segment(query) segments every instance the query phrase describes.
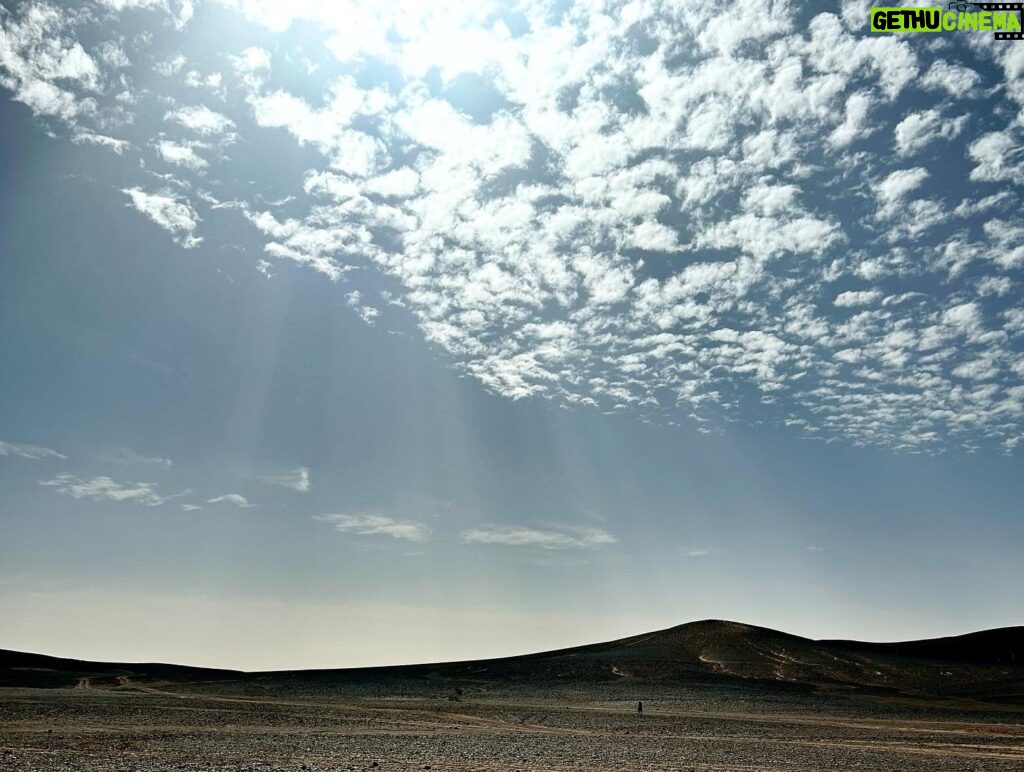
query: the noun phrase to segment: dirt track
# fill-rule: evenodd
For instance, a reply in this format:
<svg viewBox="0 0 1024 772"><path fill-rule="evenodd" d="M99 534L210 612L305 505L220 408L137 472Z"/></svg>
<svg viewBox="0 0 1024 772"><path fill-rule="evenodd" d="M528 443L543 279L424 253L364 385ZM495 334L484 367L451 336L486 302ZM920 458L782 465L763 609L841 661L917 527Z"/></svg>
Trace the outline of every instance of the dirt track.
<svg viewBox="0 0 1024 772"><path fill-rule="evenodd" d="M643 717L634 714L634 701L547 697L532 699L486 694L456 702L440 698L369 698L236 693L208 685L199 690L177 685L140 684L124 679L119 686L54 690L0 689L0 768L7 770L517 770L776 770L1024 770L1024 712L952 702L934 706L907 701L803 696L781 699L703 691L662 699L647 697Z"/></svg>

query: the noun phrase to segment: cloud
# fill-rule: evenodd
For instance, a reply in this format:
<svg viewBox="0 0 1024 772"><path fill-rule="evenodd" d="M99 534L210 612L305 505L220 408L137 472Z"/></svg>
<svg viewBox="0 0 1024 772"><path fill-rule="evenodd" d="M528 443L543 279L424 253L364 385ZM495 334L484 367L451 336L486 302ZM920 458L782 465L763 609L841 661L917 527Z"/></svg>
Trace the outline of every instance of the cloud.
<svg viewBox="0 0 1024 772"><path fill-rule="evenodd" d="M154 68L161 76L169 77L178 73L183 68L187 61L185 56L179 53L168 59L157 62Z"/></svg>
<svg viewBox="0 0 1024 772"><path fill-rule="evenodd" d="M834 305L838 307L852 307L868 305L873 305L882 299L882 293L877 290L869 290L865 291L848 291L840 293L834 300Z"/></svg>
<svg viewBox="0 0 1024 772"><path fill-rule="evenodd" d="M265 49L258 47L248 47L241 52L236 56L229 57L235 69L244 74L249 74L263 70L269 69L271 64L271 54Z"/></svg>
<svg viewBox="0 0 1024 772"><path fill-rule="evenodd" d="M120 483L107 476L101 476L86 480L70 474L64 473L50 480L40 482L40 485L55 488L59 493L71 496L76 499L87 498L99 501L130 502L149 507L158 506L173 498L185 494L176 494L172 496L164 496L158 493L156 484L147 482L132 482Z"/></svg>
<svg viewBox="0 0 1024 772"><path fill-rule="evenodd" d="M123 48L115 43L108 41L101 44L98 48L98 53L101 60L113 68L118 69L129 67L131 63Z"/></svg>
<svg viewBox="0 0 1024 772"><path fill-rule="evenodd" d="M277 474L265 475L259 478L262 482L292 489L299 492L305 492L309 491L311 484L309 469L305 467L299 467L295 469L283 472Z"/></svg>
<svg viewBox="0 0 1024 772"><path fill-rule="evenodd" d="M984 222L982 227L991 246L988 258L1005 271L1021 267L1024 263L1024 226L996 218Z"/></svg>
<svg viewBox="0 0 1024 772"><path fill-rule="evenodd" d="M1018 181L1024 176L1024 157L1022 157L1020 140L1016 138L1008 131L997 131L984 134L969 145L968 154L976 164L970 175L970 179L983 182Z"/></svg>
<svg viewBox="0 0 1024 772"><path fill-rule="evenodd" d="M880 202L886 207L897 204L910 192L916 189L930 176L928 171L920 166L909 169L901 169L892 172L879 183L875 190L876 195Z"/></svg>
<svg viewBox="0 0 1024 772"><path fill-rule="evenodd" d="M76 14L64 14L53 6L32 3L21 15L5 12L0 18L0 84L12 92L14 99L25 104L38 116L50 116L70 122L83 115L96 112L97 106L93 95L100 86L100 72L96 63L79 42L70 35L69 27Z"/></svg>
<svg viewBox="0 0 1024 772"><path fill-rule="evenodd" d="M365 305L362 301L362 292L355 290L346 295L346 305L355 310L366 323L372 325L380 314L379 310L371 306Z"/></svg>
<svg viewBox="0 0 1024 772"><path fill-rule="evenodd" d="M195 143L181 144L167 140L161 140L157 145L157 151L162 159L167 163L184 167L196 171L207 168L208 163L195 152L195 147L203 147Z"/></svg>
<svg viewBox="0 0 1024 772"><path fill-rule="evenodd" d="M926 88L943 89L952 97L973 96L971 92L979 83L981 79L975 71L965 66L948 62L940 59L933 63L921 79L919 83Z"/></svg>
<svg viewBox="0 0 1024 772"><path fill-rule="evenodd" d="M158 456L145 456L127 448L121 448L115 453L105 454L102 459L115 463L126 465L152 465L161 467L168 469L173 465L173 461L169 458Z"/></svg>
<svg viewBox="0 0 1024 772"><path fill-rule="evenodd" d="M892 172L876 184L874 192L878 205L875 219L892 222L891 229L886 235L891 240L917 235L926 228L937 223L945 217L945 213L935 202L924 200L907 200L910 193L918 189L930 177L930 173L922 166L908 169L902 169Z"/></svg>
<svg viewBox="0 0 1024 772"><path fill-rule="evenodd" d="M11 456L31 460L38 460L50 458L66 459L66 456L54 450L44 447L27 444L19 444L0 441L0 456Z"/></svg>
<svg viewBox="0 0 1024 772"><path fill-rule="evenodd" d="M169 4L168 0L100 0L100 3L118 12L128 9L168 9ZM175 5L183 5L189 2L189 0L181 0Z"/></svg>
<svg viewBox="0 0 1024 772"><path fill-rule="evenodd" d="M949 139L955 138L963 128L966 117L950 120L942 120L940 111L935 108L923 111L910 113L896 126L894 131L897 153L902 156L910 155L918 152L935 140L940 138Z"/></svg>
<svg viewBox="0 0 1024 772"><path fill-rule="evenodd" d="M848 98L845 108L845 117L843 123L836 127L830 136L830 143L836 147L845 147L858 139L862 139L869 135L873 130L867 119L873 100L870 93L860 92L852 95Z"/></svg>
<svg viewBox="0 0 1024 772"><path fill-rule="evenodd" d="M197 71L191 70L186 75L184 79L184 83L191 88L202 89L206 89L219 96L223 97L225 93L223 85L223 75L218 72L210 73L204 76Z"/></svg>
<svg viewBox="0 0 1024 772"><path fill-rule="evenodd" d="M360 515L326 514L313 517L317 520L330 523L336 531L363 536L374 536L379 535L386 536L396 539L417 542L426 541L430 536L430 530L424 523L413 521L401 521L385 516L373 514Z"/></svg>
<svg viewBox="0 0 1024 772"><path fill-rule="evenodd" d="M367 180L365 187L367 191L383 196L405 198L412 196L416 193L419 187L419 175L413 170L409 168L397 169Z"/></svg>
<svg viewBox="0 0 1024 772"><path fill-rule="evenodd" d="M204 106L187 106L170 111L165 114L164 119L176 123L193 132L202 136L221 134L235 125L231 119Z"/></svg>
<svg viewBox="0 0 1024 772"><path fill-rule="evenodd" d="M156 224L172 233L176 241L186 248L194 247L202 241L201 237L195 237L194 232L198 226L199 218L187 200L181 200L174 194L169 191L163 191L156 193L149 193L139 188L122 189L131 199L132 206L145 215Z"/></svg>
<svg viewBox="0 0 1024 772"><path fill-rule="evenodd" d="M523 6L513 35L483 6L464 4L444 12L444 36L431 3L395 12L388 4L353 10L328 3L232 3L221 10L241 22L222 72L175 52L193 50L187 1L155 0L79 11L28 0L0 16L0 87L32 109L46 132L108 149L132 204L184 246L199 244L203 202L216 210L216 239L251 246L254 267L285 258L341 283L358 274L359 286L337 286L338 298L368 323L413 329L455 368L507 399L547 399L566 407L624 412L705 432L727 431L734 422L775 423L810 437L919 453L988 443L1010 452L1024 438L1024 398L1013 362L1020 358L1019 319L1024 233L1014 222L1022 202L1024 67L1017 47L977 45L955 36L936 46L863 33L863 4L805 14L793 3L671 6L634 4L613 15L595 4L560 13L547 1ZM976 308L976 324L967 333L946 315L964 303ZM312 37L299 57L279 34L295 25ZM200 89L206 104L183 103L189 84ZM459 95L462 78L480 91L471 101ZM143 14L154 33L136 35L137 14ZM273 171L255 160L274 155Z"/></svg>
<svg viewBox="0 0 1024 772"><path fill-rule="evenodd" d="M72 142L76 144L88 144L106 148L112 151L119 156L123 155L127 149L132 147L130 142L112 137L83 130L78 130L72 137Z"/></svg>
<svg viewBox="0 0 1024 772"><path fill-rule="evenodd" d="M484 526L463 531L459 537L463 543L494 544L507 546L537 548L547 550L584 549L615 544L618 540L606 531L590 528L558 529L560 530L509 526Z"/></svg>
<svg viewBox="0 0 1024 772"><path fill-rule="evenodd" d="M350 127L357 117L373 115L381 111L391 100L385 92L359 89L352 79L341 79L334 84L328 104L321 109L313 108L302 98L281 90L265 94L254 94L249 98L255 122L262 127L285 128L301 144L313 144L327 157L331 168L359 177L369 176L380 167L385 148L382 142L374 136Z"/></svg>
<svg viewBox="0 0 1024 772"><path fill-rule="evenodd" d="M206 501L210 504L228 503L241 508L249 508L253 506L244 496L236 493L228 493L211 498Z"/></svg>

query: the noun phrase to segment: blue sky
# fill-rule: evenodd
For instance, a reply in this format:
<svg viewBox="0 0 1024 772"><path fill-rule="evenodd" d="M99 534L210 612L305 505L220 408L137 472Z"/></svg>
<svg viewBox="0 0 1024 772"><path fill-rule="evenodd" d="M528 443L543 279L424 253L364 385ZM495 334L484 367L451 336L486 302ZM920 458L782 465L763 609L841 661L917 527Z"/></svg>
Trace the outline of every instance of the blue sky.
<svg viewBox="0 0 1024 772"><path fill-rule="evenodd" d="M816 636L904 639L1021 622L1024 407L1021 190L1024 156L1024 46L981 32L871 36L864 2L805 10L783 4L536 3L360 4L242 0L99 0L66 8L34 0L6 5L0 18L0 213L0 611L3 646L85 657L169 660L244 667L341 666L508 654L609 638L705 617L733 618Z"/></svg>

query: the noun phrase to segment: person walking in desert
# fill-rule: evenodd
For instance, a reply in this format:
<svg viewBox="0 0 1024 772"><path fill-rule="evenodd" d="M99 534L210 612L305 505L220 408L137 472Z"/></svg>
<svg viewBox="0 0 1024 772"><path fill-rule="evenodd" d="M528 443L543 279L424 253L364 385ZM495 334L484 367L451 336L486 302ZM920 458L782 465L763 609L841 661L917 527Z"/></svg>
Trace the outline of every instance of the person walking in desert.
<svg viewBox="0 0 1024 772"><path fill-rule="evenodd" d="M643 713L643 705L642 701L638 701L637 706L637 711L638 715L642 715Z"/></svg>

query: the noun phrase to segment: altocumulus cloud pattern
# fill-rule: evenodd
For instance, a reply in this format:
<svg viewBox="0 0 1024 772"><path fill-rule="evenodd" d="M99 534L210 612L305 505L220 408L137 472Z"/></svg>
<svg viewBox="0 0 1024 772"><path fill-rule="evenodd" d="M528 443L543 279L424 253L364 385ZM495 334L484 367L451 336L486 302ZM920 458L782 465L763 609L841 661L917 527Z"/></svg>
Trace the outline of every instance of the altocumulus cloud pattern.
<svg viewBox="0 0 1024 772"><path fill-rule="evenodd" d="M411 317L424 337L488 388L509 398L540 397L716 430L731 421L782 423L807 436L914 451L991 446L1011 452L1024 435L1021 180L1024 173L1024 47L979 31L890 37L868 33L868 3L854 2L806 10L796 3L366 3L248 0L96 0L65 8L36 1L13 5L0 16L0 83L48 129L121 165L124 184L110 189L186 249L233 231L211 226L227 217L265 245L257 267L269 274L279 261L296 261L344 285L349 304L371 325ZM259 149L289 165L270 174L257 161Z"/></svg>

